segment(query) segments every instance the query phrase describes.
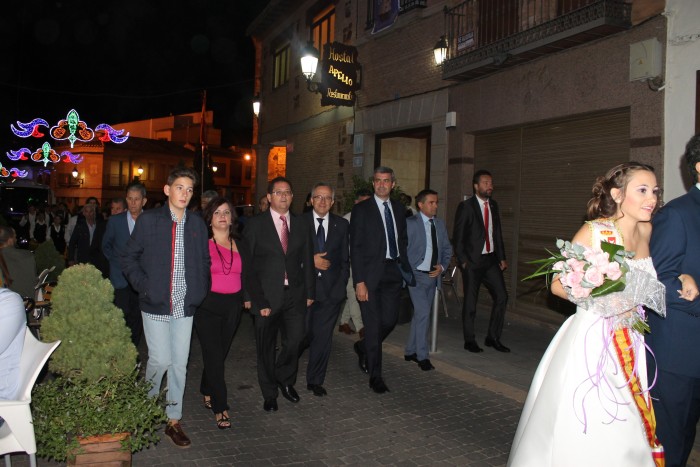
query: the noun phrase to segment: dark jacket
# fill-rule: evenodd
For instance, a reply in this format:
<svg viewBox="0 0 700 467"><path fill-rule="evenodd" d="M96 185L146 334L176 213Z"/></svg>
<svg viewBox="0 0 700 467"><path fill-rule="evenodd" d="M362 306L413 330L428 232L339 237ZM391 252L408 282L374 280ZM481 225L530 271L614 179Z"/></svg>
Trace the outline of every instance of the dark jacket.
<svg viewBox="0 0 700 467"><path fill-rule="evenodd" d="M171 314L171 285L174 239L176 223L172 221L168 204L160 208L145 211L138 217L135 227L120 257L123 272L130 284L139 294L139 301L142 311L152 314ZM185 316L193 316L197 307L203 300L210 288L210 259L208 247L208 233L202 218L187 212L184 230L185 276L187 287L184 306Z"/></svg>
<svg viewBox="0 0 700 467"><path fill-rule="evenodd" d="M347 296L347 284L349 277L349 225L348 220L329 212L327 225L323 226L327 230L325 248L326 255L325 259L329 260L331 264L329 269L325 271L316 270L316 301L342 302ZM313 209L303 214L311 228L311 234L315 233L317 223ZM314 241L314 254L319 253L317 241ZM320 271L321 275L317 276Z"/></svg>
<svg viewBox="0 0 700 467"><path fill-rule="evenodd" d="M478 266L480 262L486 236L483 216L477 196L473 196L459 204L456 213L453 238L455 255L460 265L467 263L467 267ZM492 222L493 251L499 262L506 260L505 249L503 241L499 206L493 199L489 199L489 204Z"/></svg>

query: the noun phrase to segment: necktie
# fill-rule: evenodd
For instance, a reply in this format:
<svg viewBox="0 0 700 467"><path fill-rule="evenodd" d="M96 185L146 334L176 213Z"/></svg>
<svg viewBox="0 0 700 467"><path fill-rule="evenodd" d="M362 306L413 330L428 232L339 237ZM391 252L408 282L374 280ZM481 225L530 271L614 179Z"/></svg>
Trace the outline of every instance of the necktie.
<svg viewBox="0 0 700 467"><path fill-rule="evenodd" d="M324 252L325 250L325 230L323 224L324 219L322 218L316 218L319 223L319 225L317 231L317 240L319 252Z"/></svg>
<svg viewBox="0 0 700 467"><path fill-rule="evenodd" d="M484 219L485 237L486 249L486 253L490 253L491 251L490 239L489 230L489 206L488 201L484 201Z"/></svg>
<svg viewBox="0 0 700 467"><path fill-rule="evenodd" d="M384 208L384 212L386 224L387 241L391 258L395 260L398 256L395 231L394 226L393 217L387 201L383 202Z"/></svg>
<svg viewBox="0 0 700 467"><path fill-rule="evenodd" d="M289 231L286 218L285 216L280 216L280 218L282 222L282 230L280 239L284 253L286 254L288 246L289 236Z"/></svg>
<svg viewBox="0 0 700 467"><path fill-rule="evenodd" d="M437 265L438 261L438 251L437 236L435 224L433 218L428 221L430 222L431 238L432 250L431 261L429 270L433 270L433 268Z"/></svg>

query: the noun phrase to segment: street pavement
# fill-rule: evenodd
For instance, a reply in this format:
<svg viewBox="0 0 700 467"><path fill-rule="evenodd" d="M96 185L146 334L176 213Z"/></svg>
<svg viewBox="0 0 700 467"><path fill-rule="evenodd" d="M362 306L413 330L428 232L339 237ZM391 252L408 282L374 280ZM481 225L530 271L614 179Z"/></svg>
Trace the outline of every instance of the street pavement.
<svg viewBox="0 0 700 467"><path fill-rule="evenodd" d="M483 353L473 354L463 350L460 307L454 296L448 296L449 318L440 306L437 349L430 357L436 370L422 372L416 363L404 361L404 345L410 324L399 324L384 344L383 375L391 392L379 396L368 387L368 377L360 371L352 345L358 335L335 334L325 387L329 395L317 398L306 390L305 372L308 352L302 356L296 388L302 400L296 405L279 396L279 412L269 413L262 410L263 400L257 383L255 351L252 318L244 314L227 361L226 373L233 429L217 430L212 412L204 409L198 389L202 368L200 345L195 332L192 341L182 423L193 444L189 449L176 448L163 434L158 444L133 455L134 466L203 466L226 465L248 466L283 465L333 466L348 465L376 466L383 465L412 466L426 465L497 466L505 465L530 382L540 358L556 331L555 327L507 313L502 342L513 351L505 355L485 346ZM490 311L482 308L477 315L477 337L482 346ZM15 466L27 465L24 455L12 455ZM695 450L689 465L700 465ZM39 465L53 466L57 464L39 458Z"/></svg>

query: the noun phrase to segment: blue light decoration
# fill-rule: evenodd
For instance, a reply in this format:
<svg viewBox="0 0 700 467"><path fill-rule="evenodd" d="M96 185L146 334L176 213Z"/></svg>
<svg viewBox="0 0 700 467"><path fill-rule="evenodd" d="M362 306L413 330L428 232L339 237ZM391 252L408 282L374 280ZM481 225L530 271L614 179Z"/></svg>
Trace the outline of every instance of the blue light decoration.
<svg viewBox="0 0 700 467"><path fill-rule="evenodd" d="M0 177L6 178L10 176L14 178L24 178L28 176L28 171L18 169L13 167L9 169L5 167L0 163Z"/></svg>
<svg viewBox="0 0 700 467"><path fill-rule="evenodd" d="M113 128L107 124L100 124L94 129L97 131L102 131L105 133L101 136L97 138L104 142L112 142L120 144L126 141L129 137L129 133L122 137L124 130L117 130Z"/></svg>
<svg viewBox="0 0 700 467"><path fill-rule="evenodd" d="M27 155L31 155L32 151L27 148L22 148L16 151L11 150L8 152L6 152L6 156L11 160L15 161L20 160L28 160L28 159Z"/></svg>
<svg viewBox="0 0 700 467"><path fill-rule="evenodd" d="M38 130L38 126L44 126L48 127L49 125L47 121L41 118L37 118L28 123L24 123L17 121L17 126L21 129L17 129L14 125L11 125L11 129L13 133L17 136L24 138L31 137L40 138L45 135Z"/></svg>
<svg viewBox="0 0 700 467"><path fill-rule="evenodd" d="M72 149L74 147L75 141L87 142L93 139L95 134L93 130L87 126L85 122L80 120L78 113L73 109L68 112L66 119L60 120L56 126L51 127L50 132L51 137L56 140L69 140Z"/></svg>

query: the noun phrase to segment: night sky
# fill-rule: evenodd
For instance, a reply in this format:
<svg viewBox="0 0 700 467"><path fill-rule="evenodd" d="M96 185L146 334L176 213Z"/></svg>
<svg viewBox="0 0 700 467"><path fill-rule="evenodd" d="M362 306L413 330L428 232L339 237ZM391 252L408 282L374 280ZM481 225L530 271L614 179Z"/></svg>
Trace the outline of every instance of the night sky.
<svg viewBox="0 0 700 467"><path fill-rule="evenodd" d="M67 1L24 0L4 3L0 15L0 115L0 155L23 141L14 137L9 126L16 121L27 122L35 118L43 118L53 125L74 107L92 129L99 123L115 123L201 111L201 89L207 89L207 109L215 112L215 127L222 129L222 145L249 145L251 136L254 50L251 39L245 36L245 29L266 4L267 0L171 0Z"/></svg>

